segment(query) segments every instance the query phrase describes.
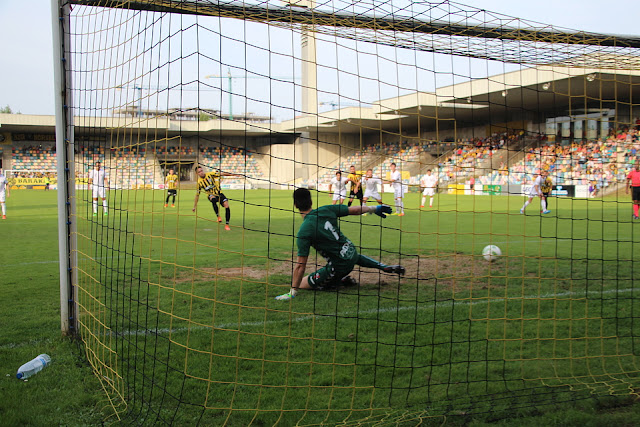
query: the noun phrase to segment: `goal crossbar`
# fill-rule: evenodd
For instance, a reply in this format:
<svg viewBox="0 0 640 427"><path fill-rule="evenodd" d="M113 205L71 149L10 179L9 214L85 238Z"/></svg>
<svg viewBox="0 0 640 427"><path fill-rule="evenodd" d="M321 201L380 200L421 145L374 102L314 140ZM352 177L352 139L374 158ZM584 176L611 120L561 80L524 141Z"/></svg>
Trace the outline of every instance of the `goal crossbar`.
<svg viewBox="0 0 640 427"><path fill-rule="evenodd" d="M603 47L630 48L640 48L640 36L602 34L580 31L558 31L548 28L521 28L505 25L492 26L484 24L470 25L434 20L429 21L396 14L388 16L372 16L368 14L357 14L345 12L325 12L320 9L311 9L303 7L286 7L254 5L241 2L201 1L195 0L178 2L165 0L120 1L92 0L71 0L70 3L79 5L186 14L235 18L266 23L302 24L320 26L366 29L380 31L393 31L430 34L441 36L473 37L490 39L511 40L571 45L587 45Z"/></svg>

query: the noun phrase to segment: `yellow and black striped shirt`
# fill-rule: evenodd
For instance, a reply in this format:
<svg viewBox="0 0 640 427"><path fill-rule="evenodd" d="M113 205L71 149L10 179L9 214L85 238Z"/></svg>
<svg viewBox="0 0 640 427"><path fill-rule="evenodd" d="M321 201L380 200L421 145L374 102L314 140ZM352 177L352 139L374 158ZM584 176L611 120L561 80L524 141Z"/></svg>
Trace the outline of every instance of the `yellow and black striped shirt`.
<svg viewBox="0 0 640 427"><path fill-rule="evenodd" d="M220 178L221 176L219 171L214 171L206 174L204 178L198 177L197 195L198 194L203 191L210 195L217 196L220 194Z"/></svg>
<svg viewBox="0 0 640 427"><path fill-rule="evenodd" d="M541 185L541 192L544 193L550 193L552 189L552 184L553 186L552 180L550 177L546 177L546 178Z"/></svg>
<svg viewBox="0 0 640 427"><path fill-rule="evenodd" d="M347 178L354 183L354 189L356 184L360 183L362 175L363 174L354 173L350 173Z"/></svg>
<svg viewBox="0 0 640 427"><path fill-rule="evenodd" d="M177 189L178 176L175 174L170 174L168 175L167 175L165 180L167 185L167 188L173 190Z"/></svg>

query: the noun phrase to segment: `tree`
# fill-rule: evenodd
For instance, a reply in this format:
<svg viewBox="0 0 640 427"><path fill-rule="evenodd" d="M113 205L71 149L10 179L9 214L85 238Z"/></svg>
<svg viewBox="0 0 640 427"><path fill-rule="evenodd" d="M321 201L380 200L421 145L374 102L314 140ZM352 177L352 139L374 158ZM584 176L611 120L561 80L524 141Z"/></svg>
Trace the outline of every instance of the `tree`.
<svg viewBox="0 0 640 427"><path fill-rule="evenodd" d="M0 113L3 114L13 114L13 112L10 106L8 105L4 106L6 107L0 108Z"/></svg>

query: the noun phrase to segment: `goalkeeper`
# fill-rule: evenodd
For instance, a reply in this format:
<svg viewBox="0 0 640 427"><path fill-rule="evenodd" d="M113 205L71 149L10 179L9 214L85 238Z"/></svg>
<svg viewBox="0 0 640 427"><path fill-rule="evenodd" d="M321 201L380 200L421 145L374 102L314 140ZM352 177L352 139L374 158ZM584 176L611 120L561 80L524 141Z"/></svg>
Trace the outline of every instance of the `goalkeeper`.
<svg viewBox="0 0 640 427"><path fill-rule="evenodd" d="M335 288L341 285L352 285L357 284L354 279L348 276L353 269L355 265L378 269L388 273L403 275L405 271L404 267L398 265L390 266L385 265L358 253L352 242L343 235L339 228L338 218L349 215L361 215L365 213L372 212L383 218L393 210L387 205L379 205L374 207L360 206L326 205L312 211L312 199L310 191L304 188L300 188L294 191L294 205L300 212L303 218L297 237L298 255L296 265L293 272L292 287L288 293L276 297L277 300L288 300L296 296L298 289L311 289L318 290ZM303 278L311 246L327 260L327 265L306 277Z"/></svg>

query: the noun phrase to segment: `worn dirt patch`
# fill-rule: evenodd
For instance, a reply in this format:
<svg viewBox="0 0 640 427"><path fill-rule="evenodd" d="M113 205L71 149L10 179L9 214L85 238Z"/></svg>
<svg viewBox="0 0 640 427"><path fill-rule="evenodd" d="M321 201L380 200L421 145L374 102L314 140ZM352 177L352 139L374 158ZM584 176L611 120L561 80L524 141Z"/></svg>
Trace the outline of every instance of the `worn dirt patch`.
<svg viewBox="0 0 640 427"><path fill-rule="evenodd" d="M399 280L397 275L384 273L378 270L356 267L351 274L362 286L395 286L413 284L428 286L437 286L441 288L456 290L487 288L486 278L490 275L494 276L503 274L504 265L499 261L490 264L481 257L453 253L428 256L417 256L392 259L384 259L388 265L400 264L406 268L406 275ZM266 281L268 275L283 275L288 276L292 274L294 262L288 261L271 261L268 266L223 268L201 268L193 270L184 270L177 272L175 279L175 283L210 281L218 278L229 279L240 279L252 281ZM323 259L310 258L305 271L307 275L325 265Z"/></svg>

